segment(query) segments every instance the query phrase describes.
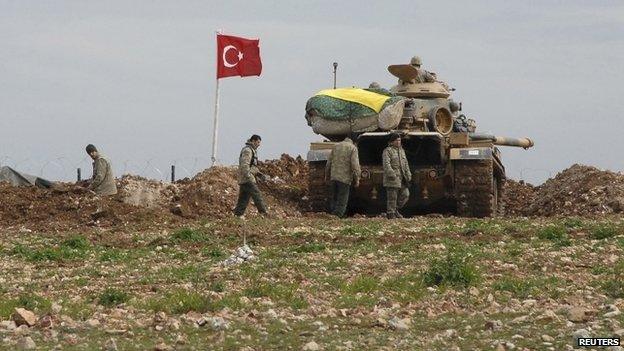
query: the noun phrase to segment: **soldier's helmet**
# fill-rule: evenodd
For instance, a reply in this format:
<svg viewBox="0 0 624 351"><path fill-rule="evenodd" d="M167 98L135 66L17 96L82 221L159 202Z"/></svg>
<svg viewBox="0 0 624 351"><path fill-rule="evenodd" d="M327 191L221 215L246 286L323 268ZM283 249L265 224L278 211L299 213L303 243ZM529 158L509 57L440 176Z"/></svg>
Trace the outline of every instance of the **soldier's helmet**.
<svg viewBox="0 0 624 351"><path fill-rule="evenodd" d="M413 56L410 61L410 65L415 66L420 66L422 65L422 61L420 57L418 56Z"/></svg>
<svg viewBox="0 0 624 351"><path fill-rule="evenodd" d="M369 86L370 89L381 89L381 87L379 83L377 82L371 82Z"/></svg>

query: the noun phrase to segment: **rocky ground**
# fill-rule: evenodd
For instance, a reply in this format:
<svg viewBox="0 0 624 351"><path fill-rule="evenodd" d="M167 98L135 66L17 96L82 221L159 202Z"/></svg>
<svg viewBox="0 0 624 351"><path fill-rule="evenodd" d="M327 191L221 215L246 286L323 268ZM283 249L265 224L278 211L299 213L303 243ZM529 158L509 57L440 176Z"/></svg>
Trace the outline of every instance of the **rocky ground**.
<svg viewBox="0 0 624 351"><path fill-rule="evenodd" d="M142 232L103 231L86 234L70 233L64 234L0 232L0 348L10 349L125 350L203 350L207 348L231 350L378 350L572 350L573 335L587 334L598 337L623 336L624 316L619 311L624 308L624 221L618 216L594 220L578 218L558 219L498 219L418 218L391 222L381 219L341 220L312 218L284 219L224 219L207 221L188 228ZM251 259L223 265L242 243L243 233L254 255Z"/></svg>
<svg viewBox="0 0 624 351"><path fill-rule="evenodd" d="M246 219L231 218L229 211L235 204L237 187L234 168L214 168L170 185L127 175L119 180L120 194L110 199L100 199L69 183L52 190L0 186L0 349L135 350L274 350L572 350L574 336L622 336L624 299L624 220L622 213L623 175L577 164L539 186L508 180L506 194L506 217L480 220L451 217L422 217L393 221L361 217L344 220L305 212L307 166L302 159L283 155L280 160L266 161L260 166L270 179L261 185L274 217L258 218L252 208Z"/></svg>

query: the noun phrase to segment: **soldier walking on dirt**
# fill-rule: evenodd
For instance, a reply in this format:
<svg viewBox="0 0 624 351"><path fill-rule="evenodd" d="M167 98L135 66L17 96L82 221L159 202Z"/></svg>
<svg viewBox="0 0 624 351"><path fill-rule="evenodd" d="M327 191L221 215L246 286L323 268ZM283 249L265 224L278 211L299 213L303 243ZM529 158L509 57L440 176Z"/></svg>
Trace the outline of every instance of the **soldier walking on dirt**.
<svg viewBox="0 0 624 351"><path fill-rule="evenodd" d="M352 181L355 187L359 187L359 182L361 170L359 162L358 150L352 140L356 136L347 137L341 142L336 145L332 151L327 162L325 172L325 181L329 177L331 181L332 196L331 203L331 210L333 214L341 218L345 217Z"/></svg>
<svg viewBox="0 0 624 351"><path fill-rule="evenodd" d="M239 191L237 204L234 210L234 215L239 216L243 216L251 197L256 207L261 215L267 215L267 210L262 196L258 188L256 178L264 179L265 175L258 170L257 150L261 143L261 136L253 134L242 149L239 158L238 175Z"/></svg>
<svg viewBox="0 0 624 351"><path fill-rule="evenodd" d="M387 219L402 218L404 217L397 211L406 204L409 198L409 185L411 181L411 173L405 152L401 145L401 139L399 134L394 133L390 135L389 146L384 149L382 156L384 174L383 179L383 185L386 189L387 201Z"/></svg>
<svg viewBox="0 0 624 351"><path fill-rule="evenodd" d="M91 144L86 146L86 151L93 160L93 175L88 188L97 194L103 196L113 195L117 193L117 189L115 179L110 161L105 156L100 154L95 146Z"/></svg>

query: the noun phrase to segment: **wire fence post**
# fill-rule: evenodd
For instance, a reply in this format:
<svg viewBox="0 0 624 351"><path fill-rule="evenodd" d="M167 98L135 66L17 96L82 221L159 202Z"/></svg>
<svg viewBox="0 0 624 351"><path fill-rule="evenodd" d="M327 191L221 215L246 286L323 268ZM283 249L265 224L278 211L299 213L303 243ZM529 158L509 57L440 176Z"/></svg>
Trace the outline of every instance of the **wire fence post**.
<svg viewBox="0 0 624 351"><path fill-rule="evenodd" d="M175 182L175 165L171 165L171 181L172 183Z"/></svg>
<svg viewBox="0 0 624 351"><path fill-rule="evenodd" d="M80 182L81 180L81 168L77 168L77 181Z"/></svg>

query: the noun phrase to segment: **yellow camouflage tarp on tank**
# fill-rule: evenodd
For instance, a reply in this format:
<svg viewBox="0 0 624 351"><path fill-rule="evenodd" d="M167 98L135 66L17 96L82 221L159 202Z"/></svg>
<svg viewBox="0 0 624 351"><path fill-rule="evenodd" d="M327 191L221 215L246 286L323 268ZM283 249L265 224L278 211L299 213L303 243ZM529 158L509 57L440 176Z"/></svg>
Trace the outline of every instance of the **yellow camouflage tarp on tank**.
<svg viewBox="0 0 624 351"><path fill-rule="evenodd" d="M382 110L384 103L391 97L358 88L339 88L337 89L326 89L317 93L315 96L322 95L356 103L369 107L378 113Z"/></svg>

